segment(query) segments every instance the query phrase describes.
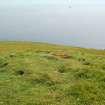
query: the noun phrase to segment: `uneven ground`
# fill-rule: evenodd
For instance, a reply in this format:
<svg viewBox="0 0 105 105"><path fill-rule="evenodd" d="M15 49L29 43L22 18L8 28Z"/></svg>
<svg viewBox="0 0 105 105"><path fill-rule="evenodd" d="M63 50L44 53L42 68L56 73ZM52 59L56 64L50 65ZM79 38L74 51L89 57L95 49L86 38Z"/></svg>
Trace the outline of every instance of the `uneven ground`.
<svg viewBox="0 0 105 105"><path fill-rule="evenodd" d="M86 49L74 47L62 46L53 45L40 43L22 42L0 42L0 105L105 105L105 51L90 49Z"/></svg>

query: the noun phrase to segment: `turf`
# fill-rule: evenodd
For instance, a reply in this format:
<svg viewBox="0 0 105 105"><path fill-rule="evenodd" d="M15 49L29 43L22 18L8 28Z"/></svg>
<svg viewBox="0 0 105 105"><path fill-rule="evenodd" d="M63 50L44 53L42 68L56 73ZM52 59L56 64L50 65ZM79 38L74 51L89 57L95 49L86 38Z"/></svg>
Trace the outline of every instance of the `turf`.
<svg viewBox="0 0 105 105"><path fill-rule="evenodd" d="M10 42L2 41L4 42L0 42L0 105L105 105L105 50L88 49L76 47L56 45L44 43L24 42Z"/></svg>

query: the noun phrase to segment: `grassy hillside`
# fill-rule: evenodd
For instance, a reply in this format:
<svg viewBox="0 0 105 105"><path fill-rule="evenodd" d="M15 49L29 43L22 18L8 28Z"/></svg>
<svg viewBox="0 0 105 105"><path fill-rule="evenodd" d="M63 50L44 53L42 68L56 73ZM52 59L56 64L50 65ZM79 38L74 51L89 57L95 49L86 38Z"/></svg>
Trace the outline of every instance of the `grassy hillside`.
<svg viewBox="0 0 105 105"><path fill-rule="evenodd" d="M75 47L63 46L47 44L42 43L20 42L0 42L0 105L105 105L105 51L98 50L92 49L87 49Z"/></svg>

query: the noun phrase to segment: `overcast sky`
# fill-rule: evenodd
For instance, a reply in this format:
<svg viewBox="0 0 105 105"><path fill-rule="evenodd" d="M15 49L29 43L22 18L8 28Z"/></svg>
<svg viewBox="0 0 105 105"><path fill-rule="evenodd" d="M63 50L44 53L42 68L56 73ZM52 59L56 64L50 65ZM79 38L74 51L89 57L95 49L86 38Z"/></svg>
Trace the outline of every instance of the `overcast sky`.
<svg viewBox="0 0 105 105"><path fill-rule="evenodd" d="M27 40L47 42L56 43L67 44L77 46L87 47L100 48L105 48L105 0L71 0L73 1L67 0L0 0L0 39L3 40ZM70 9L69 6L73 6Z"/></svg>
<svg viewBox="0 0 105 105"><path fill-rule="evenodd" d="M0 3L1 5L5 4L3 5L9 5L16 4L14 5L25 4L64 4L68 2L72 2L71 1L74 3L81 4L93 4L93 5L97 4L101 4L105 3L105 0L1 0Z"/></svg>

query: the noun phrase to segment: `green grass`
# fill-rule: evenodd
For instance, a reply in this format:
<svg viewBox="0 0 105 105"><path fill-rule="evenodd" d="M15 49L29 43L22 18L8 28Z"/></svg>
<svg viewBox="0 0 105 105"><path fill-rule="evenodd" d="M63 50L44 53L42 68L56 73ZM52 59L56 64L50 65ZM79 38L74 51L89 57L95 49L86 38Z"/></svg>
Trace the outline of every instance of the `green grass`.
<svg viewBox="0 0 105 105"><path fill-rule="evenodd" d="M105 105L105 50L88 49L76 47L56 45L44 43L20 42L8 42L4 41L6 42L0 42L0 105Z"/></svg>

